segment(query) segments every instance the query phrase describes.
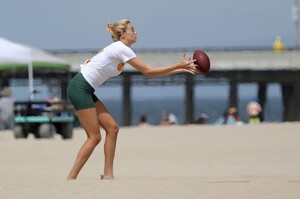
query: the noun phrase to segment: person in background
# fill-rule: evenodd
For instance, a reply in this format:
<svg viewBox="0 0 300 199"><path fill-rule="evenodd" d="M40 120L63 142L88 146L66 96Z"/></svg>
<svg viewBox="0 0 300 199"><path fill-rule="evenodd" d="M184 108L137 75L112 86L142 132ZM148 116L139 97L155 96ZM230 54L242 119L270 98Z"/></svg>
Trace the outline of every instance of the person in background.
<svg viewBox="0 0 300 199"><path fill-rule="evenodd" d="M220 125L240 125L244 124L239 118L237 109L235 107L231 107L229 108L223 113L222 117L219 118L215 123L215 124Z"/></svg>
<svg viewBox="0 0 300 199"><path fill-rule="evenodd" d="M145 127L150 126L147 121L147 117L145 115L141 115L139 123L140 128L141 127Z"/></svg>
<svg viewBox="0 0 300 199"><path fill-rule="evenodd" d="M12 98L12 93L9 87L5 87L1 92L0 105L0 130L3 129L13 129L14 125L14 105L15 101L13 97Z"/></svg>
<svg viewBox="0 0 300 199"><path fill-rule="evenodd" d="M230 107L227 112L227 116L224 121L224 124L227 125L239 125L240 123L240 122L237 109L234 107Z"/></svg>
<svg viewBox="0 0 300 199"><path fill-rule="evenodd" d="M207 124L209 119L209 116L206 114L204 113L203 112L197 120L196 123L199 124Z"/></svg>
<svg viewBox="0 0 300 199"><path fill-rule="evenodd" d="M160 125L166 126L167 125L173 125L178 124L178 120L177 118L173 113L169 112L166 112L162 115L164 115L163 118L163 120Z"/></svg>
<svg viewBox="0 0 300 199"><path fill-rule="evenodd" d="M261 105L258 102L257 98L252 98L247 105L247 109L248 119L249 117L248 122L249 124L253 124L262 122L262 116L261 118L262 109Z"/></svg>
<svg viewBox="0 0 300 199"><path fill-rule="evenodd" d="M166 66L151 66L138 57L130 46L137 42L137 34L132 23L127 19L123 19L113 23L108 23L106 27L112 38L113 42L99 51L96 55L86 61L81 66L80 70L73 78L70 82L67 89L67 95L75 109L80 122L81 126L85 131L87 137L78 153L74 163L67 177L68 181L76 179L80 171L88 160L95 148L101 140L100 126L106 133L104 147L104 171L100 178L103 179L114 179L113 167L117 141L119 126L100 99L94 94L95 90L110 78L119 75L123 70L126 63L138 71L146 76L152 77L159 76L166 76L178 73L184 73L195 74L200 72L196 68L195 60L190 58L186 59L185 54L174 64Z"/></svg>

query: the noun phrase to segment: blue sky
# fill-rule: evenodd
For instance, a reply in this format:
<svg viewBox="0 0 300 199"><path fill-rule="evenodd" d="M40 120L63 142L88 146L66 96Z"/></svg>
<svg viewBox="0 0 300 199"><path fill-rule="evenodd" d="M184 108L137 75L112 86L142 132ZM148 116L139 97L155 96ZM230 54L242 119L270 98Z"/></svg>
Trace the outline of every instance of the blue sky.
<svg viewBox="0 0 300 199"><path fill-rule="evenodd" d="M212 0L186 0L182 1L160 0L142 1L144 0L110 1L88 0L53 0L49 1L41 0L2 0L0 10L1 37L44 49L74 49L101 48L113 41L105 30L107 22L113 22L122 18L127 18L131 20L138 34L138 42L132 47L137 48L146 48L209 47L272 46L275 36L281 36L286 46L293 46L294 38L294 29L291 10L294 0Z"/></svg>

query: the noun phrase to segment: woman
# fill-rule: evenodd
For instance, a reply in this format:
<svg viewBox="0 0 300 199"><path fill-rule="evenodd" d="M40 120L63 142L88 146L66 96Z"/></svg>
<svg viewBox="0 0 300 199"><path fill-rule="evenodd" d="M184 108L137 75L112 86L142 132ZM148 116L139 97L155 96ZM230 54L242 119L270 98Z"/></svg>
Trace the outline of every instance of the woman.
<svg viewBox="0 0 300 199"><path fill-rule="evenodd" d="M73 78L68 87L67 93L70 100L73 104L82 127L85 131L87 135L87 139L84 143L79 152L67 179L76 179L80 171L92 153L94 149L101 140L100 127L104 129L106 133L104 148L104 172L100 179L114 179L113 167L114 155L115 157L116 144L119 127L102 102L95 96L94 91L108 79L121 73L126 62L146 76L158 76L169 75L182 72L185 72L193 74L197 73L194 62L196 60L186 59L184 54L178 63L170 66L152 67L147 64L137 57L130 47L137 41L137 34L129 20L123 19L107 25L107 30L111 35L114 42L100 51L99 53L89 60L82 64L80 72Z"/></svg>

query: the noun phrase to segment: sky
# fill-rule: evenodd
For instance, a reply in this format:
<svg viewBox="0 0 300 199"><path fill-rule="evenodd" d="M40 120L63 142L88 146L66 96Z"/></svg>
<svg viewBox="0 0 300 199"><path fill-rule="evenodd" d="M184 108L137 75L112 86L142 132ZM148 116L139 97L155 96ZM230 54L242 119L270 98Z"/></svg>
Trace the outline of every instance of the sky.
<svg viewBox="0 0 300 199"><path fill-rule="evenodd" d="M153 0L149 1L137 0L111 0L107 1L97 0L17 0L2 0L0 8L0 37L46 50L87 49L98 49L104 47L112 42L110 35L105 29L108 22L114 22L120 19L126 18L130 20L137 31L138 41L132 48L192 48L196 47L209 48L252 47L271 47L276 37L281 36L282 40L286 46L294 46L294 26L291 12L294 0Z"/></svg>

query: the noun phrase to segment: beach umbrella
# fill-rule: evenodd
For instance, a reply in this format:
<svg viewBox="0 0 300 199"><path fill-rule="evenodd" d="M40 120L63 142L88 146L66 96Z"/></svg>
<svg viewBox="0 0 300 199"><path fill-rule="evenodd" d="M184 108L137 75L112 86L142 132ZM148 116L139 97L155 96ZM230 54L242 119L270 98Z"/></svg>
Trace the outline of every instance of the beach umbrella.
<svg viewBox="0 0 300 199"><path fill-rule="evenodd" d="M53 71L66 71L66 72L70 70L70 64L63 60L53 55L42 50L25 45L13 42L6 39L0 37L0 72L7 71L14 71L16 72L21 71L28 70L29 95L31 101L33 98L34 89L33 86L33 72L36 70L45 70L45 72L50 70Z"/></svg>

